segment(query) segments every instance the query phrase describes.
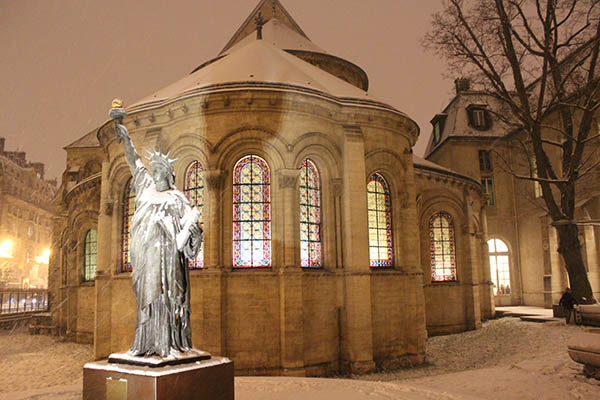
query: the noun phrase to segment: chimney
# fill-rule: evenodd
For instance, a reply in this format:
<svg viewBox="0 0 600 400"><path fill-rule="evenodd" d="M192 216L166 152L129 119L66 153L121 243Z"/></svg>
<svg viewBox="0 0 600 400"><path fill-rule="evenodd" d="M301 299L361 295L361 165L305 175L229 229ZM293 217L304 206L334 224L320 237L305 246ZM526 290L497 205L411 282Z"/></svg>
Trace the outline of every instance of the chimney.
<svg viewBox="0 0 600 400"><path fill-rule="evenodd" d="M470 80L471 79L462 77L463 78L458 78L454 80L455 86L456 94L458 94L464 91L468 91L470 88Z"/></svg>
<svg viewBox="0 0 600 400"><path fill-rule="evenodd" d="M40 179L44 179L44 172L45 167L43 163L39 162L35 162L37 163L31 163L31 167L35 170Z"/></svg>
<svg viewBox="0 0 600 400"><path fill-rule="evenodd" d="M18 151L14 153L15 155L16 162L20 165L23 166L26 164L26 153L23 151Z"/></svg>

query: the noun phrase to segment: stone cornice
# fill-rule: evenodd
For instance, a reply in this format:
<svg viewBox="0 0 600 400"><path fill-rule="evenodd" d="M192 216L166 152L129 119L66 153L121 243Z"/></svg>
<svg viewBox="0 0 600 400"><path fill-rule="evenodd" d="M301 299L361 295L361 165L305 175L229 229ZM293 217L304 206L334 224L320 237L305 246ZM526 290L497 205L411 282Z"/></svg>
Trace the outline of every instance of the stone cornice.
<svg viewBox="0 0 600 400"><path fill-rule="evenodd" d="M475 179L448 171L438 170L415 164L414 169L415 175L426 179L430 179L443 182L456 184L462 186L466 186L475 191L481 194L482 192L481 184L475 180Z"/></svg>
<svg viewBox="0 0 600 400"><path fill-rule="evenodd" d="M284 114L296 113L308 115L341 125L352 124L386 130L406 137L411 144L417 140L419 130L418 125L403 113L382 103L358 100L345 102L298 91L282 91L272 87L252 86L208 92L200 92L157 103L147 107L139 107L128 109L129 115L123 120L132 135L139 131L164 127L189 119L222 113L265 112L278 112ZM107 121L98 129L98 139L105 149L114 138L112 121Z"/></svg>
<svg viewBox="0 0 600 400"><path fill-rule="evenodd" d="M101 180L102 173L100 172L90 176L79 182L63 195L63 197L65 204L68 204L73 197L74 196L92 187L96 186L100 184Z"/></svg>

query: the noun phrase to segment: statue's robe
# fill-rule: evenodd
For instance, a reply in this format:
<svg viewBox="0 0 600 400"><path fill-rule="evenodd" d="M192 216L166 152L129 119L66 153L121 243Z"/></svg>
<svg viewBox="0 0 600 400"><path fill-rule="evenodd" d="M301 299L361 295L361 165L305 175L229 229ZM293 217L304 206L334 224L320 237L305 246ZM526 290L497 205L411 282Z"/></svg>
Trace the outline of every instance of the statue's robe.
<svg viewBox="0 0 600 400"><path fill-rule="evenodd" d="M190 235L182 249L177 248L177 235L184 229L185 219L191 211L190 204L182 193L175 189L157 191L154 181L142 163L138 161L132 184L136 194L136 208L131 225L131 252L133 287L137 302L137 321L134 341L129 353L136 355L150 355L155 354L165 357L173 350L184 351L191 349L190 308L190 294L188 264L188 258L195 258L201 246L203 233L195 224L189 229Z"/></svg>

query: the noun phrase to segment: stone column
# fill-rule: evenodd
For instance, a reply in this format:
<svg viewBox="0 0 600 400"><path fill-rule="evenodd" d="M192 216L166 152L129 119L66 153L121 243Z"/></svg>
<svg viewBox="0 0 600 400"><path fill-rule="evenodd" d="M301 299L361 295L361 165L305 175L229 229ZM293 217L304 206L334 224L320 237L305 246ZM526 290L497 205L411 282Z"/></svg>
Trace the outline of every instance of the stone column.
<svg viewBox="0 0 600 400"><path fill-rule="evenodd" d="M222 269L221 257L222 253L220 244L221 240L222 207L222 194L224 175L223 170L208 170L204 172L206 196L204 216L205 239L203 244L204 248L204 266L205 270Z"/></svg>
<svg viewBox="0 0 600 400"><path fill-rule="evenodd" d="M227 355L226 342L226 283L225 274L223 269L221 240L223 231L222 226L222 194L224 179L224 170L209 170L204 172L206 196L204 215L204 268L201 274L201 287L196 288L202 290L202 313L204 320L202 324L203 328L202 336L204 349L216 355ZM192 287L192 296L194 295Z"/></svg>
<svg viewBox="0 0 600 400"><path fill-rule="evenodd" d="M479 255L480 250L474 229L471 225L471 221L474 215L473 208L473 199L469 189L465 187L463 196L465 207L465 221L463 221L462 230L463 242L466 247L465 252L466 254L462 281L465 305L465 321L467 329L476 329L481 327L481 311L479 295L479 287L480 277L479 270L481 266Z"/></svg>
<svg viewBox="0 0 600 400"><path fill-rule="evenodd" d="M413 156L411 151L405 151L403 155L406 167L404 187L399 188L398 196L400 208L398 212L401 223L401 236L394 240L402 242L400 247L396 247L401 249L401 264L397 266L402 268L404 271L414 273L422 273L422 269L420 265L420 235L418 226L418 222L416 200L416 185L414 177Z"/></svg>
<svg viewBox="0 0 600 400"><path fill-rule="evenodd" d="M488 244L488 232L487 215L485 205L479 211L481 226L479 234L480 248L480 255L483 275L482 273L480 288L480 293L482 305L482 316L487 319L495 317L495 308L493 292ZM509 259L511 267L515 264ZM512 277L511 286L513 282L517 280Z"/></svg>
<svg viewBox="0 0 600 400"><path fill-rule="evenodd" d="M113 230L112 224L115 205L116 201L112 198L109 183L108 172L110 167L110 163L105 161L102 166L102 173L100 193L100 206L98 218L98 241L97 266L95 284L95 293L96 305L94 327L94 359L101 359L107 357L111 352L111 308L112 303L111 284L112 275L114 274L114 267L111 261L114 257L111 253L112 243L113 239L111 234Z"/></svg>
<svg viewBox="0 0 600 400"><path fill-rule="evenodd" d="M342 370L358 373L362 373L373 370L375 366L373 359L371 291L368 238L366 175L364 141L360 126L345 126L343 140L342 176L343 180L342 197L342 208L343 272L343 305L341 322L342 352Z"/></svg>
<svg viewBox="0 0 600 400"><path fill-rule="evenodd" d="M343 264L342 243L342 225L341 221L342 217L341 204L342 192L343 186L343 182L341 178L333 178L331 181L331 185L333 197L334 217L335 241L335 265L334 263L336 269L342 268Z"/></svg>
<svg viewBox="0 0 600 400"><path fill-rule="evenodd" d="M281 245L282 253L280 258L282 262L279 269L280 295L280 330L282 375L289 376L304 376L304 338L303 315L302 272L299 260L299 202L297 184L299 169L280 169L277 174L281 203L278 223L282 226L282 241Z"/></svg>
<svg viewBox="0 0 600 400"><path fill-rule="evenodd" d="M397 265L407 282L405 286L407 304L400 306L406 308L407 318L410 328L403 331L407 333L407 347L408 353L414 355L415 363L421 363L424 358L425 350L425 343L427 336L425 308L425 299L423 287L423 271L420 264L421 256L421 250L420 235L416 203L417 191L416 187L412 151L406 149L403 154L405 168L405 178L404 187L399 189L398 197L400 205L401 236L395 239L403 241L399 247L402 253L401 264Z"/></svg>

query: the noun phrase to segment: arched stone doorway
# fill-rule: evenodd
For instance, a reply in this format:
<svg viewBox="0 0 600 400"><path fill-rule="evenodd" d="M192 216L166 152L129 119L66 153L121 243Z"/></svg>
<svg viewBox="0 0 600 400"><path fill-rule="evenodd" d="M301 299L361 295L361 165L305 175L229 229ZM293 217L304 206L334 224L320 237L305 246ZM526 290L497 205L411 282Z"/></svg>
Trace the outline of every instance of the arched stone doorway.
<svg viewBox="0 0 600 400"><path fill-rule="evenodd" d="M510 255L508 247L506 243L500 239L497 238L488 239L488 249L490 260L491 277L493 284L493 290L496 305L506 305L510 304L511 300L510 262Z"/></svg>

